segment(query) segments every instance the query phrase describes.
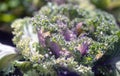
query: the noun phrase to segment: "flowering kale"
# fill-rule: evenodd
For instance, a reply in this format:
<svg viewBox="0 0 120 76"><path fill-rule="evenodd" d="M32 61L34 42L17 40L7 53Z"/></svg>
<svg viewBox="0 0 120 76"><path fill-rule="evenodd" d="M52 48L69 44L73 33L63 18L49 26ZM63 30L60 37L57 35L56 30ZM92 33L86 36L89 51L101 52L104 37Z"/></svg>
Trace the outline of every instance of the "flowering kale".
<svg viewBox="0 0 120 76"><path fill-rule="evenodd" d="M90 11L83 9L81 9L78 5L74 6L70 4L62 5L58 6L50 3L46 6L42 7L40 11L35 16L31 18L27 18L16 20L12 25L13 29L14 27L14 32L12 33L16 36L12 39L16 45L17 49L21 51L20 52L25 60L25 61L29 61L32 65L31 69L39 75L51 76L55 76L59 75L58 70L61 74L66 71L61 70L64 72L61 73L61 71L57 69L55 68L64 67L68 69L66 70L70 70L77 73L79 75L88 76L93 75L91 68L92 67L94 62L98 60L98 59L103 56L97 57L100 52L102 56L104 53L109 52L109 48L110 43L113 38L119 38L117 34L116 34L119 30L116 25L116 24L115 20L113 16L105 12L103 12L99 10ZM17 64L21 64L17 63L15 64Z"/></svg>

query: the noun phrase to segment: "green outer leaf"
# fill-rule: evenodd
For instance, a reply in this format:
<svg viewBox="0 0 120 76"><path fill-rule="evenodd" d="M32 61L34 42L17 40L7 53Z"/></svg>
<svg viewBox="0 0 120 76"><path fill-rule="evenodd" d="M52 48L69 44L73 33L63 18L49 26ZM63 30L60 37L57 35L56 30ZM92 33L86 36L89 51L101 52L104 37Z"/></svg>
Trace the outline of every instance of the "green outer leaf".
<svg viewBox="0 0 120 76"><path fill-rule="evenodd" d="M10 63L17 59L19 57L18 53L19 55L18 51L15 51L17 50L13 47L6 45L0 44L0 70L8 70L6 69L10 64Z"/></svg>
<svg viewBox="0 0 120 76"><path fill-rule="evenodd" d="M10 55L5 56L1 59L0 60L0 71L5 70L7 70L7 67L9 67L12 61L13 62L15 59L16 61L17 55L16 54L12 54Z"/></svg>

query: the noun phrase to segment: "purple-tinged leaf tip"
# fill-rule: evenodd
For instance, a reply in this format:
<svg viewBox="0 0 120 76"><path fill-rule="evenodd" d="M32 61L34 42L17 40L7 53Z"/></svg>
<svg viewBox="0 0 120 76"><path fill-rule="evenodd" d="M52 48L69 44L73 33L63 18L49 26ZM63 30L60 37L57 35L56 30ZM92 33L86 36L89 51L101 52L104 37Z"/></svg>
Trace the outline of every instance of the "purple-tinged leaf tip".
<svg viewBox="0 0 120 76"><path fill-rule="evenodd" d="M43 29L39 29L38 32L38 36L39 42L44 48L46 45L46 43L45 38L51 34L49 32L45 32L45 34Z"/></svg>
<svg viewBox="0 0 120 76"><path fill-rule="evenodd" d="M75 29L77 33L77 36L81 34L83 31L81 27L82 27L83 23L81 22L76 25L76 29Z"/></svg>
<svg viewBox="0 0 120 76"><path fill-rule="evenodd" d="M83 56L86 54L87 54L87 51L88 53L90 43L86 42L84 42L80 45L79 45L77 49L78 49Z"/></svg>

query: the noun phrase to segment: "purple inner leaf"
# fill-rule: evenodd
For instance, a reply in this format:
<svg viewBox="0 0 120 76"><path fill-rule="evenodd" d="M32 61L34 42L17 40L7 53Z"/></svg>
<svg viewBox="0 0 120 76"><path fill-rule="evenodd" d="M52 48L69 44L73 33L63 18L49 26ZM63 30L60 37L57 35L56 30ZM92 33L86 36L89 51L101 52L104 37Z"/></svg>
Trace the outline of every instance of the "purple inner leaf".
<svg viewBox="0 0 120 76"><path fill-rule="evenodd" d="M86 54L87 54L89 47L90 44L87 42L83 42L79 47L78 45L78 49L83 56Z"/></svg>
<svg viewBox="0 0 120 76"><path fill-rule="evenodd" d="M50 42L50 46L49 44L50 49L57 59L60 55L60 53L61 49L59 45L55 42Z"/></svg>
<svg viewBox="0 0 120 76"><path fill-rule="evenodd" d="M72 33L74 32L68 29L64 31L63 34L64 37L66 41L70 41L75 39L76 38L76 34Z"/></svg>
<svg viewBox="0 0 120 76"><path fill-rule="evenodd" d="M45 42L45 38L42 30L38 30L38 38L40 43L44 48L46 46Z"/></svg>

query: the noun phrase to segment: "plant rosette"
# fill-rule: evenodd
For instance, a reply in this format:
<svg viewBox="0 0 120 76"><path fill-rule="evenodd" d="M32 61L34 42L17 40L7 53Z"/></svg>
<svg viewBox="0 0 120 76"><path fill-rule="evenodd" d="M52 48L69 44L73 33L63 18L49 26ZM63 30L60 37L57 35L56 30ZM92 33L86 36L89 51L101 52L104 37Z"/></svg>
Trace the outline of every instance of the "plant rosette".
<svg viewBox="0 0 120 76"><path fill-rule="evenodd" d="M92 68L94 64L93 63L97 61L99 59L107 52L109 52L108 48L112 48L109 46L112 46L112 42L118 41L119 37L117 34L119 30L117 26L114 18L112 15L102 11L98 10L90 11L83 9L76 5L73 6L69 4L64 5L64 4L59 6L49 3L48 5L41 8L41 9L34 17L30 18L19 19L15 21L12 25L14 29L13 34L16 36L12 39L16 45L17 49L19 50L25 61L29 62L30 65L28 67L31 69L26 69L27 71L34 70L35 73L39 75L49 75L54 76L58 75L59 76L68 75L71 73L75 73L78 75L88 76L92 75L93 76ZM15 65L19 67L20 68L27 68L24 66L25 67L20 67L23 63L16 62Z"/></svg>

